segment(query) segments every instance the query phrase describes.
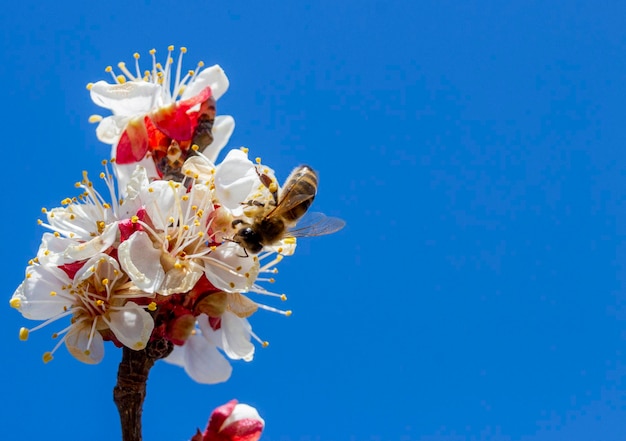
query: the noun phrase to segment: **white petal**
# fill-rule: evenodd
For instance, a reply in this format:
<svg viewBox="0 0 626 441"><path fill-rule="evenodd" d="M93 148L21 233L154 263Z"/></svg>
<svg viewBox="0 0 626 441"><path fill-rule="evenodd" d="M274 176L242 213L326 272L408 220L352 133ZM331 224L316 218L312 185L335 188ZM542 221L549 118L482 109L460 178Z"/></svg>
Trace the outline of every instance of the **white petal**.
<svg viewBox="0 0 626 441"><path fill-rule="evenodd" d="M232 211L236 209L241 209L242 202L246 202L250 194L261 184L254 165L248 158L246 153L238 149L232 149L227 155L223 162L217 166L215 176L215 191L220 205Z"/></svg>
<svg viewBox="0 0 626 441"><path fill-rule="evenodd" d="M246 361L251 361L254 354L254 345L250 342L251 332L251 327L249 323L246 319L240 318L227 310L221 317L222 341L222 347L227 356L232 359L242 359Z"/></svg>
<svg viewBox="0 0 626 441"><path fill-rule="evenodd" d="M127 302L122 309L109 313L110 322L109 324L110 328L120 342L130 349L139 350L144 349L150 337L154 327L154 322L152 316L145 310L133 302Z"/></svg>
<svg viewBox="0 0 626 441"><path fill-rule="evenodd" d="M25 318L37 320L45 320L54 317L71 309L73 297L68 293L67 288L71 283L71 281L64 271L56 267L47 267L35 265L27 267L26 272L27 276L23 282L17 289L13 295L13 298L18 298L20 305L18 309Z"/></svg>
<svg viewBox="0 0 626 441"><path fill-rule="evenodd" d="M226 91L229 85L229 81L223 69L218 65L214 65L205 69L195 77L194 77L181 96L181 100L185 100L194 96L201 92L207 86L211 87L212 95L215 100L218 100Z"/></svg>
<svg viewBox="0 0 626 441"><path fill-rule="evenodd" d="M184 367L187 373L192 379L201 384L214 384L227 381L231 374L232 368L230 364L222 354L218 350L216 346L201 335L196 334L189 337L184 345L185 355Z"/></svg>
<svg viewBox="0 0 626 441"><path fill-rule="evenodd" d="M68 247L78 244L76 240L71 239L60 236L56 236L51 233L44 233L37 255L38 260L41 265L59 266L69 262L67 258L64 257L64 253Z"/></svg>
<svg viewBox="0 0 626 441"><path fill-rule="evenodd" d="M206 147L202 152L210 161L214 163L222 149L226 146L235 128L235 122L233 117L228 115L221 116L216 116L212 132L214 138L211 144Z"/></svg>
<svg viewBox="0 0 626 441"><path fill-rule="evenodd" d="M204 259L205 274L208 280L217 288L226 292L244 292L248 291L255 281L259 271L259 264L258 259L252 256L245 256L242 248L238 244L231 242L225 242L219 246Z"/></svg>
<svg viewBox="0 0 626 441"><path fill-rule="evenodd" d="M148 215L156 229L165 230L171 222L170 217L178 218L177 205L177 201L185 194L186 190L185 186L173 184L169 181L158 180L153 182L149 185L149 191L142 192L141 199Z"/></svg>
<svg viewBox="0 0 626 441"><path fill-rule="evenodd" d="M253 407L243 403L238 403L234 408L232 413L223 422L220 430L222 430L232 423L242 420L246 419L250 419L260 421L263 426L265 425L264 420L260 416L257 410Z"/></svg>
<svg viewBox="0 0 626 441"><path fill-rule="evenodd" d="M90 340L91 327L89 323L83 323L72 326L66 337L65 342L68 351L76 358L80 361L89 364L96 364L100 362L104 355L104 346L102 337L99 332L95 331L91 340Z"/></svg>
<svg viewBox="0 0 626 441"><path fill-rule="evenodd" d="M165 296L177 293L183 293L192 289L203 274L202 267L192 262L187 266L179 269L173 268L166 272L164 280L157 293Z"/></svg>
<svg viewBox="0 0 626 441"><path fill-rule="evenodd" d="M160 86L156 84L142 81L132 81L121 84L110 84L104 81L98 81L90 88L90 94L93 102L97 105L111 110L114 115L132 116L139 114L146 114L151 110L154 105L157 95L160 90Z"/></svg>
<svg viewBox="0 0 626 441"><path fill-rule="evenodd" d="M118 256L121 266L138 288L148 293L153 293L157 291L163 281L165 274L160 262L160 258L161 252L155 248L147 233L141 231L137 231L131 235L129 239L120 244L118 250Z"/></svg>
<svg viewBox="0 0 626 441"><path fill-rule="evenodd" d="M107 144L116 144L123 132L129 120L129 116L116 115L112 115L102 119L99 123L96 129L96 135L99 140Z"/></svg>
<svg viewBox="0 0 626 441"><path fill-rule="evenodd" d="M136 169L140 166L145 169L145 172L148 180L160 179L154 160L150 157L146 157L138 162L130 164L122 164L114 163L114 169L118 182L118 188L123 190L119 196L125 197L128 190L128 186L133 178L133 175ZM115 153L114 151L111 156L114 157ZM123 205L121 209L127 209ZM131 214L136 214L136 211Z"/></svg>
<svg viewBox="0 0 626 441"><path fill-rule="evenodd" d="M174 344L174 348L170 354L162 360L171 364L184 368L185 366L184 361L185 363L185 350L183 346L175 345ZM192 338L193 336L188 337Z"/></svg>
<svg viewBox="0 0 626 441"><path fill-rule="evenodd" d="M64 257L71 261L77 261L89 259L96 254L103 252L109 248L115 242L118 232L117 221L106 226L102 234L93 238L92 240L68 247L64 254Z"/></svg>
<svg viewBox="0 0 626 441"><path fill-rule="evenodd" d="M181 169L183 174L188 174L193 177L197 176L199 180L204 181L211 179L215 171L215 165L204 153L189 157L184 163Z"/></svg>

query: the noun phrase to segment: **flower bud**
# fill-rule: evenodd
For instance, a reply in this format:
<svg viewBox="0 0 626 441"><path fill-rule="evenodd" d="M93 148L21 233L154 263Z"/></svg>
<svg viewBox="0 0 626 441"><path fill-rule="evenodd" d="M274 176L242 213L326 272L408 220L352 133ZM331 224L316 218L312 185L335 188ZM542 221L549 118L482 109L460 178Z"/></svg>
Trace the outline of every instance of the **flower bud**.
<svg viewBox="0 0 626 441"><path fill-rule="evenodd" d="M201 438L197 438L197 435L191 440L196 441L256 441L260 438L264 425L264 421L259 415L256 409L246 404L238 404L237 400L231 400L231 401L215 409L211 415L206 429Z"/></svg>

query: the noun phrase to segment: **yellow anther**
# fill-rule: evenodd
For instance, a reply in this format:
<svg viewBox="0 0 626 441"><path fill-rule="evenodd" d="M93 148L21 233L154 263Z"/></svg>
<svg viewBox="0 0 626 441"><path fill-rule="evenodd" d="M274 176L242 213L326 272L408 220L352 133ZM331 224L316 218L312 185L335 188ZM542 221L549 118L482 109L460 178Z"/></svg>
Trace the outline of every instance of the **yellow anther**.
<svg viewBox="0 0 626 441"><path fill-rule="evenodd" d="M184 201L188 201L189 200L189 196L188 195L184 195L180 198Z"/></svg>
<svg viewBox="0 0 626 441"><path fill-rule="evenodd" d="M174 267L176 269L182 269L183 267L183 266L180 262L176 261L178 262L175 262Z"/></svg>
<svg viewBox="0 0 626 441"><path fill-rule="evenodd" d="M100 306L104 305L104 301L100 299L99 298L96 302L97 307L98 306Z"/></svg>
<svg viewBox="0 0 626 441"><path fill-rule="evenodd" d="M57 334L59 333L53 333L51 337L54 339L57 339L59 335Z"/></svg>
<svg viewBox="0 0 626 441"><path fill-rule="evenodd" d="M59 236L60 238L60 233L55 231L54 234L54 236L58 238Z"/></svg>
<svg viewBox="0 0 626 441"><path fill-rule="evenodd" d="M140 54L136 52L133 54L133 56L135 59L139 59L140 58Z"/></svg>
<svg viewBox="0 0 626 441"><path fill-rule="evenodd" d="M288 237L284 239L284 242L287 244L295 244L296 242L296 241L295 237Z"/></svg>
<svg viewBox="0 0 626 441"><path fill-rule="evenodd" d="M107 286L109 283L109 279L107 278L103 278L101 282L103 284L101 285Z"/></svg>
<svg viewBox="0 0 626 441"><path fill-rule="evenodd" d="M19 331L19 338L21 341L25 341L28 339L29 335L29 331L27 328L23 327L21 327Z"/></svg>
<svg viewBox="0 0 626 441"><path fill-rule="evenodd" d="M250 274L251 273L247 272L243 275L247 278L250 278Z"/></svg>
<svg viewBox="0 0 626 441"><path fill-rule="evenodd" d="M44 249L44 255L47 256L51 253L50 252L47 248L45 251Z"/></svg>
<svg viewBox="0 0 626 441"><path fill-rule="evenodd" d="M117 65L120 69L125 68L126 65L125 62L120 61Z"/></svg>
<svg viewBox="0 0 626 441"><path fill-rule="evenodd" d="M86 351L85 349L84 353L83 351L84 355L89 356L91 352L89 352L91 351L87 349Z"/></svg>
<svg viewBox="0 0 626 441"><path fill-rule="evenodd" d="M71 198L66 198L61 201L62 206L63 205L66 205L71 204L72 200Z"/></svg>
<svg viewBox="0 0 626 441"><path fill-rule="evenodd" d="M203 237L205 233L201 231L199 232L198 233L198 237Z"/></svg>
<svg viewBox="0 0 626 441"><path fill-rule="evenodd" d="M45 214L46 212L47 214L47 209L44 207L42 207L41 210L41 212Z"/></svg>
<svg viewBox="0 0 626 441"><path fill-rule="evenodd" d="M150 302L152 303L148 304L148 310L151 311L155 311L157 308L157 304L154 302Z"/></svg>
<svg viewBox="0 0 626 441"><path fill-rule="evenodd" d="M86 85L86 89L88 90L91 90L93 86L93 83L89 83Z"/></svg>
<svg viewBox="0 0 626 441"><path fill-rule="evenodd" d="M100 115L99 115L93 114L95 115L91 115L88 120L91 123L97 123L101 121L102 121L103 117Z"/></svg>
<svg viewBox="0 0 626 441"><path fill-rule="evenodd" d="M181 47L180 50L182 53L186 53L187 52L187 48L185 47Z"/></svg>
<svg viewBox="0 0 626 441"><path fill-rule="evenodd" d="M105 68L105 72L110 73L108 72L112 72L112 66L108 66Z"/></svg>
<svg viewBox="0 0 626 441"><path fill-rule="evenodd" d="M240 147L240 150L245 153L247 154L249 151L249 149L245 147Z"/></svg>
<svg viewBox="0 0 626 441"><path fill-rule="evenodd" d="M173 51L174 49L174 45L169 45L168 47L168 51Z"/></svg>
<svg viewBox="0 0 626 441"><path fill-rule="evenodd" d="M199 61L197 65L199 67L203 67L205 63L203 61Z"/></svg>
<svg viewBox="0 0 626 441"><path fill-rule="evenodd" d="M150 193L154 192L154 190L151 186L148 190L149 193L150 191Z"/></svg>
<svg viewBox="0 0 626 441"><path fill-rule="evenodd" d="M235 284L234 282L230 282L229 285L230 287L234 289L235 288Z"/></svg>
<svg viewBox="0 0 626 441"><path fill-rule="evenodd" d="M127 81L125 76L123 75L119 75L115 78L117 78L117 80L120 84L124 84Z"/></svg>
<svg viewBox="0 0 626 441"><path fill-rule="evenodd" d="M283 260L284 258L284 256L283 255L280 255L276 256L276 261L279 262Z"/></svg>
<svg viewBox="0 0 626 441"><path fill-rule="evenodd" d="M72 213L71 215L70 213L70 220L75 220L76 216Z"/></svg>
<svg viewBox="0 0 626 441"><path fill-rule="evenodd" d="M280 297L280 298L282 301L286 301L287 300L287 296L284 294L283 293Z"/></svg>
<svg viewBox="0 0 626 441"><path fill-rule="evenodd" d="M292 311L291 310L287 310L286 312L285 310L285 315L288 317L292 315Z"/></svg>
<svg viewBox="0 0 626 441"><path fill-rule="evenodd" d="M106 177L105 173L103 172L102 171L99 175L100 178L103 179Z"/></svg>
<svg viewBox="0 0 626 441"><path fill-rule="evenodd" d="M116 158L111 158L110 162L113 163L115 163L116 162Z"/></svg>
<svg viewBox="0 0 626 441"><path fill-rule="evenodd" d="M133 223L137 223L139 220L138 216L135 215L131 217L131 222Z"/></svg>
<svg viewBox="0 0 626 441"><path fill-rule="evenodd" d="M152 49L148 52L152 55L154 55L156 53L156 49Z"/></svg>
<svg viewBox="0 0 626 441"><path fill-rule="evenodd" d="M51 294L49 295L53 297L57 295L57 292L55 291L51 291L50 293Z"/></svg>
<svg viewBox="0 0 626 441"><path fill-rule="evenodd" d="M199 150L199 146L197 144L193 144L191 147L192 150L197 151Z"/></svg>
<svg viewBox="0 0 626 441"><path fill-rule="evenodd" d="M261 159L260 157L256 157L255 160L256 163L259 164L261 163Z"/></svg>
<svg viewBox="0 0 626 441"><path fill-rule="evenodd" d="M21 306L21 301L19 298L15 297L16 298L11 298L9 303L12 308L19 309Z"/></svg>
<svg viewBox="0 0 626 441"><path fill-rule="evenodd" d="M269 281L269 283L275 283L275 279L273 278L271 278L267 281Z"/></svg>
<svg viewBox="0 0 626 441"><path fill-rule="evenodd" d="M190 227L188 226L190 225L183 225L183 227L182 227L184 231L188 231Z"/></svg>
<svg viewBox="0 0 626 441"><path fill-rule="evenodd" d="M215 246L211 246L209 247L211 251L215 251L217 247Z"/></svg>
<svg viewBox="0 0 626 441"><path fill-rule="evenodd" d="M268 341L264 341L262 344L262 347L265 348L269 346L269 342Z"/></svg>
<svg viewBox="0 0 626 441"><path fill-rule="evenodd" d="M50 352L45 352L42 358L44 363L48 363L48 362L52 361L53 357L52 353Z"/></svg>
<svg viewBox="0 0 626 441"><path fill-rule="evenodd" d="M273 183L270 183L269 188L270 192L272 192L273 193L278 191L278 187L276 183L275 182L271 182Z"/></svg>
<svg viewBox="0 0 626 441"><path fill-rule="evenodd" d="M195 74L195 71L191 70L189 70L188 73L191 77L192 76Z"/></svg>
<svg viewBox="0 0 626 441"><path fill-rule="evenodd" d="M107 209L111 208L110 204L107 203L103 203L103 208Z"/></svg>

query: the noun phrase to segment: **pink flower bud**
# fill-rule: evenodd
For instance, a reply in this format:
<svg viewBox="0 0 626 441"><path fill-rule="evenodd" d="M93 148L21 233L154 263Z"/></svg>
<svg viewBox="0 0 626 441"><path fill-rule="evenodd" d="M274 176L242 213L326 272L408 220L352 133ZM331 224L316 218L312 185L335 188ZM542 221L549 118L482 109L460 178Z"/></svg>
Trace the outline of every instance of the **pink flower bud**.
<svg viewBox="0 0 626 441"><path fill-rule="evenodd" d="M195 441L258 441L264 426L264 421L259 415L256 409L246 404L238 404L237 400L231 400L231 401L215 409L211 415L206 429L201 438L197 438L197 434L192 440Z"/></svg>

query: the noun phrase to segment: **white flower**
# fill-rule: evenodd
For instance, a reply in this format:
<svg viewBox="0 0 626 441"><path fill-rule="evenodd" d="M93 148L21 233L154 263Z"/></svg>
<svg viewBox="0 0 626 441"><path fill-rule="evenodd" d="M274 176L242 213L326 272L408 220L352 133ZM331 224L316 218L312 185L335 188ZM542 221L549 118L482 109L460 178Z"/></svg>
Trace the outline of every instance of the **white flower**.
<svg viewBox="0 0 626 441"><path fill-rule="evenodd" d="M251 361L254 354L254 346L250 341L252 333L251 328L247 320L227 311L221 316L219 329L215 329L211 326L208 316L201 314L197 319L198 327L182 346L175 346L173 351L164 361L183 367L189 376L197 382L204 384L213 384L227 381L232 371L232 367L218 349L222 350L230 359L242 359L246 361Z"/></svg>
<svg viewBox="0 0 626 441"><path fill-rule="evenodd" d="M46 320L41 325L29 330L22 328L20 338L26 339L29 333L63 317L72 315L71 325L54 335L64 335L52 351L44 354L44 362L50 361L54 352L64 341L70 353L80 361L91 364L100 363L104 353L104 347L101 332L110 330L118 341L131 349L138 350L145 348L154 327L153 318L145 309L128 299L145 297L145 293L127 286L127 277L122 273L116 260L105 254L97 254L91 258L71 277L63 270L54 266L32 265L27 268L25 281L17 288L10 301L11 306L19 310L25 318L36 320Z"/></svg>
<svg viewBox="0 0 626 441"><path fill-rule="evenodd" d="M200 119L206 114L205 102L213 103L225 93L229 84L228 79L220 66L215 65L202 70L203 62L199 63L196 69L183 75L182 60L186 48L181 48L176 68L173 67L172 51L175 49L170 45L164 66L156 61L155 50L151 50L152 64L151 69L142 73L139 66L139 54L135 53L135 73L131 72L122 61L118 66L122 74L116 75L110 66L105 70L112 74L113 84L102 81L87 85L94 103L111 111L112 115L103 118L97 115L92 116L90 120L99 123L95 133L102 142L114 145L113 155L116 159L122 173L128 176L132 170L124 169L123 165L141 161L148 152L158 147L158 141L153 135L154 129L181 144L191 142ZM220 151L226 144L234 128L234 119L229 116L218 116L213 118L214 110L209 109L212 122L212 143L200 146L213 162Z"/></svg>

